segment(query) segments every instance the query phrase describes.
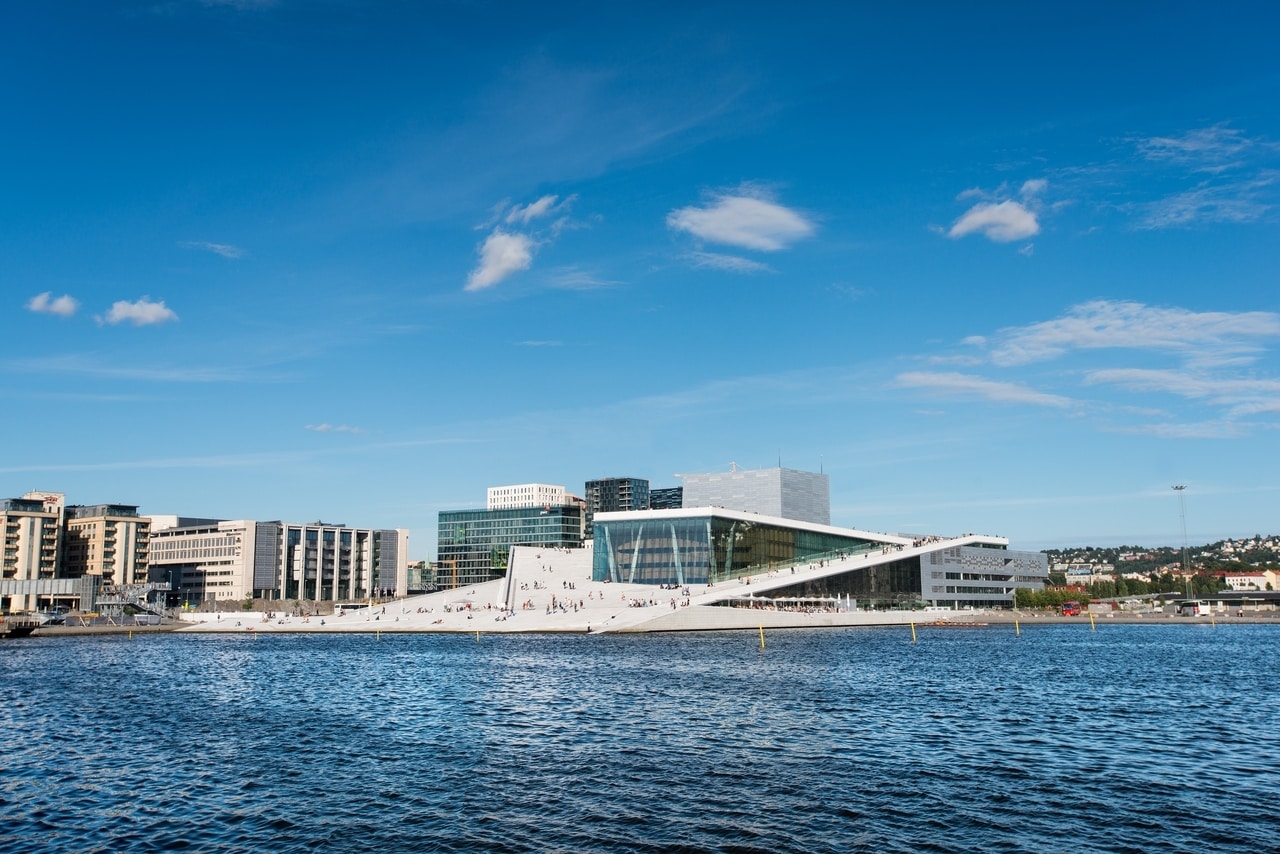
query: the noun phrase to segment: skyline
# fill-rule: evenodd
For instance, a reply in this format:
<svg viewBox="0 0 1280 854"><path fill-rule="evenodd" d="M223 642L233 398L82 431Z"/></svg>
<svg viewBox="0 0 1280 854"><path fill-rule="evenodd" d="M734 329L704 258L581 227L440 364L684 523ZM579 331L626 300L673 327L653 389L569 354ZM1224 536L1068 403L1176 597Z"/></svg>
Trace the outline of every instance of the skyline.
<svg viewBox="0 0 1280 854"><path fill-rule="evenodd" d="M1190 542L1275 533L1280 403L1277 205L1280 201L1280 66L1271 47L1277 12L1166 5L951 8L916 3L887 9L643 6L460 4L430 9L399 3L204 1L45 4L5 10L0 62L17 85L0 97L14 132L0 138L8 173L0 214L2 434L0 498L40 489L66 493L70 502L139 504L143 513L229 518L337 519L353 526L410 529L412 559L435 558L436 513L483 506L485 487L543 481L578 493L587 479L629 475L672 487L686 473L781 465L831 476L832 524L875 531L1009 536L1013 548L1182 543L1176 484L1183 484Z"/></svg>

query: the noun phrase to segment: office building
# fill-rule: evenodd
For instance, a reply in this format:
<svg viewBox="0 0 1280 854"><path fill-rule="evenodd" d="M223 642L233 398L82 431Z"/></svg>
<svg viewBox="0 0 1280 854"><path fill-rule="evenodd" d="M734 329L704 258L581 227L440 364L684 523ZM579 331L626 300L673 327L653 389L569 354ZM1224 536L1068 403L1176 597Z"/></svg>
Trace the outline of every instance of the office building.
<svg viewBox="0 0 1280 854"><path fill-rule="evenodd" d="M560 506L566 503L566 492L563 486L537 483L491 487L487 489L486 510L514 509L532 507Z"/></svg>
<svg viewBox="0 0 1280 854"><path fill-rule="evenodd" d="M751 470L738 469L735 463L729 472L681 475L684 481L682 506L686 508L701 507L716 507L826 525L830 525L830 489L828 475L782 468Z"/></svg>
<svg viewBox="0 0 1280 854"><path fill-rule="evenodd" d="M157 575L168 578L179 601L188 604L241 601L249 598L285 601L359 601L408 593L408 530L356 529L333 523L292 524L274 521L188 519L168 516L152 535L152 564Z"/></svg>
<svg viewBox="0 0 1280 854"><path fill-rule="evenodd" d="M549 548L579 548L583 540L583 506L566 495L567 503L503 509L440 511L438 519L438 562L435 584L446 589L489 581L504 576L507 570L510 551L513 546L539 546Z"/></svg>
<svg viewBox="0 0 1280 854"><path fill-rule="evenodd" d="M678 486L665 488L651 488L649 495L649 509L681 509L683 505L683 487Z"/></svg>

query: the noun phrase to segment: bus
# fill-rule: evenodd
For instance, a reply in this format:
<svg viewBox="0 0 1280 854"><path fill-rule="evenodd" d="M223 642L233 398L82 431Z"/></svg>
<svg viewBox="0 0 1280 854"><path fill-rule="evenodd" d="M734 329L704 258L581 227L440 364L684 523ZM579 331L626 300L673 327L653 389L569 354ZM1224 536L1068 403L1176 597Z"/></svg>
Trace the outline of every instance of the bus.
<svg viewBox="0 0 1280 854"><path fill-rule="evenodd" d="M1200 600L1188 600L1179 603L1177 613L1182 616L1209 616L1211 613L1211 608L1208 602Z"/></svg>

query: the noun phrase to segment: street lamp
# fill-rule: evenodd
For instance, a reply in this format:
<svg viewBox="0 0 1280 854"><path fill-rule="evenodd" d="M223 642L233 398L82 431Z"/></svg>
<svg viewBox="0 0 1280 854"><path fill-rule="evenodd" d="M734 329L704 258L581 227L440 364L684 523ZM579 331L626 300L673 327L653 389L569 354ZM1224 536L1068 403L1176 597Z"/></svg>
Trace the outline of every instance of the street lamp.
<svg viewBox="0 0 1280 854"><path fill-rule="evenodd" d="M1180 517L1182 536L1182 567L1187 589L1187 598L1191 599L1191 579L1189 574L1187 538L1185 516L1185 505L1184 494L1186 487L1183 483L1171 486L1178 495L1180 508Z"/></svg>

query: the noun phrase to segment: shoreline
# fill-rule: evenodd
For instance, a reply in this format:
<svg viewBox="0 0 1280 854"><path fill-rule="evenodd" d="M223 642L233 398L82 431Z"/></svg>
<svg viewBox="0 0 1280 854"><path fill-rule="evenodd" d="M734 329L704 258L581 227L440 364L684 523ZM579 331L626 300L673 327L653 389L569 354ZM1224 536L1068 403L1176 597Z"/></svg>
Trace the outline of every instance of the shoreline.
<svg viewBox="0 0 1280 854"><path fill-rule="evenodd" d="M117 635L161 635L173 633L209 635L282 634L351 634L370 635L393 634L468 635L473 634L536 635L638 633L664 634L715 631L748 631L790 629L829 630L847 628L901 628L913 625L917 628L985 628L1018 625L1023 628L1045 625L1090 625L1089 615L1066 617L1050 613L1000 611L964 613L963 619L937 619L937 612L892 612L898 619L858 619L858 614L787 615L787 619L767 619L782 612L751 611L750 625L674 625L629 631L602 627L594 629L583 626L549 626L502 630L473 627L397 627L394 623L364 627L272 624L269 629L243 625L214 631L191 631L192 623L176 620L152 626L47 626L36 629L26 637L48 638ZM1280 612L1258 614L1185 617L1167 614L1132 614L1118 613L1094 616L1094 625L1174 625L1197 626L1236 625L1280 625ZM912 614L918 615L920 619L909 619ZM839 617L854 617L842 621Z"/></svg>

